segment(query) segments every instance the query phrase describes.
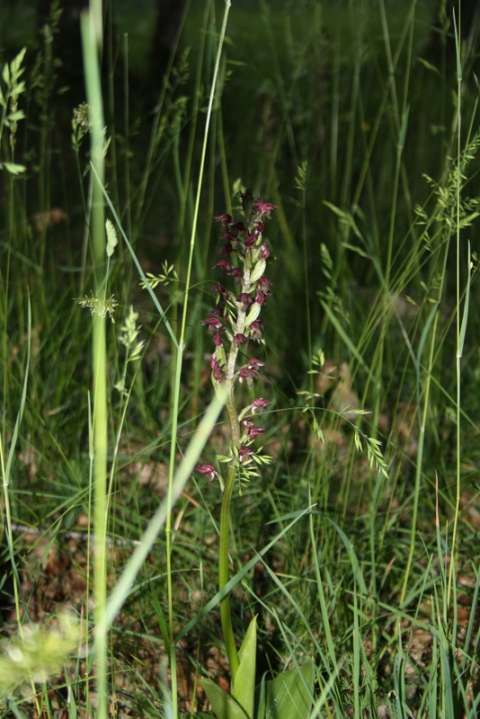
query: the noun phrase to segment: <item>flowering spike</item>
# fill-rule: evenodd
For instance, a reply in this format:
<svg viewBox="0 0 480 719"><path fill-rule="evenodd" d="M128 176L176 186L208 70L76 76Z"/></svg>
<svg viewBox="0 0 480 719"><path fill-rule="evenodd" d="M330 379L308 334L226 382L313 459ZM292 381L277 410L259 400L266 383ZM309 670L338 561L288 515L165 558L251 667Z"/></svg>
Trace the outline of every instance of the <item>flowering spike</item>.
<svg viewBox="0 0 480 719"><path fill-rule="evenodd" d="M256 380L265 363L253 356L243 361L242 366L238 367L239 354L247 348L249 342L263 342L263 326L260 317L264 304L271 293L272 285L266 274L270 255L270 248L264 237L265 223L275 208L274 204L254 197L247 191L241 197L243 217L235 218L227 213L216 215L215 220L221 227L222 241L220 256L215 265L226 277L225 283L216 283L213 287L218 308L211 311L203 322L212 338L215 349L210 358L211 377L214 383L228 383L233 391L236 383ZM255 451L251 445L264 431L263 427L258 427L250 420L244 418L246 414L253 415L265 409L268 403L263 397L257 397L236 417L229 414L231 422L236 423L237 429L231 428L232 444L229 457L238 466L243 465L242 472L249 476L246 465L255 459ZM214 470L211 465L199 465L205 469L198 472L209 476ZM236 288L228 288L227 279L234 280ZM242 444L237 440L242 435Z"/></svg>
<svg viewBox="0 0 480 719"><path fill-rule="evenodd" d="M265 301L271 290L271 285L265 274L270 253L268 245L263 238L264 222L275 208L273 204L254 198L248 190L241 197L243 219L238 221L226 213L218 215L214 218L221 226L223 238L223 251L215 266L235 283L234 291L227 289L220 283L214 287L218 309L210 313L204 322L215 344L215 350L210 359L211 375L215 390L221 382L226 390L226 406L229 425L229 445L227 453L218 456L218 460L227 465L227 476L225 484L219 479L224 493L220 518L219 588L222 592L229 583L229 543L232 493L237 479L246 481L259 475L257 468L267 463L271 459L262 453L262 448L254 448L255 441L265 430L244 417L248 414L253 415L267 406L267 401L260 397L252 401L238 414L236 408L235 386L247 379L250 385L263 366L263 361L252 356L238 370L239 358L250 340L262 341L262 326L259 318ZM232 671L238 666L238 657L233 636L229 597L225 595L221 603L221 623ZM200 464L195 468L198 473L211 479L217 475L212 464Z"/></svg>

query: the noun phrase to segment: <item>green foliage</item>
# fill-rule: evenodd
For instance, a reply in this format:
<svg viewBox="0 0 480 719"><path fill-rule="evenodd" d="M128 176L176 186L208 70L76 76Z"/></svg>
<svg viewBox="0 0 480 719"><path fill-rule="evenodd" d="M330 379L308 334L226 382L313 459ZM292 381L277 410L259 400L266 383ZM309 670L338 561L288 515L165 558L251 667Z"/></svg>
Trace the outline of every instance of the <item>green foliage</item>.
<svg viewBox="0 0 480 719"><path fill-rule="evenodd" d="M202 683L217 719L305 719L310 713L313 703L314 664L310 659L302 665L281 673L271 680L262 680L258 706L255 711L255 688L257 637L256 631L257 621L255 616L250 623L239 651L239 664L232 681L231 695L227 694L223 689L209 679L203 679Z"/></svg>
<svg viewBox="0 0 480 719"><path fill-rule="evenodd" d="M247 714L231 695L227 694L222 688L210 680L204 678L202 685L207 695L217 719L249 719Z"/></svg>
<svg viewBox="0 0 480 719"><path fill-rule="evenodd" d="M308 659L303 665L279 674L273 679L265 682L264 700L259 707L257 719L304 719L310 715L313 701L314 663Z"/></svg>
<svg viewBox="0 0 480 719"><path fill-rule="evenodd" d="M118 328L107 326L108 484L108 577L109 677L123 687L111 695L111 712L147 716L206 716L207 701L194 691L201 665L216 675L228 671L210 645L218 646L215 608L232 599L232 645L245 634L245 617L260 614L256 652L264 665L296 667L261 684L254 705L254 625L244 638L230 696L208 679L203 684L217 715L246 719L312 718L477 718L480 578L474 559L478 550L478 384L480 376L478 293L479 151L476 23L461 28L449 2L250 0L233 3L215 93L211 92L222 2L185 2L166 66L155 57L152 82L137 71L146 64L155 23L153 3L118 2L107 20L101 57L105 120L97 123L98 147L107 172L99 183L89 147L91 102L76 105L85 93L79 58L70 59L59 24L62 2L52 2L50 16L39 32L28 3L0 3L4 42L0 75L0 161L3 172L0 226L0 457L9 569L18 592L15 609L19 621L34 610L51 564L36 556L44 540L74 563L93 560L93 468L89 318L72 298L98 318L115 316ZM246 184L278 206L268 231L274 296L265 310L265 336L257 347L269 349L263 392L272 401L263 448L241 458L226 448L217 403L202 422L210 386L204 368L211 352L202 326L218 247L211 217L224 208L233 213ZM96 715L92 670L80 650L95 630L91 596L66 595L86 621L77 645L53 644L47 629L25 629L26 653L19 636L0 659L0 681L9 682L7 716ZM237 463L234 515L225 554L229 584L217 592L218 484L191 474L209 435L222 474ZM91 241L92 187L101 191L112 221L98 223L107 240L98 259L103 284L94 296ZM172 665L149 677L148 667L167 651ZM350 393L338 399L341 365L348 369ZM71 650L77 659L62 675L59 691L52 677L61 672ZM165 473L171 473L174 509L165 496ZM30 702L30 679L47 679ZM178 675L186 673L173 702L176 650ZM71 587L60 571L48 587ZM235 296L225 299L231 318L236 314ZM258 319L259 303L253 303L247 323ZM252 277L261 277L265 267L257 261ZM62 68L59 49L73 64ZM241 390L251 402L251 389L246 381Z"/></svg>
<svg viewBox="0 0 480 719"><path fill-rule="evenodd" d="M19 107L19 100L26 90L26 85L22 77L25 71L24 60L27 48L23 48L10 63L5 63L2 70L0 84L0 159L3 154L2 143L4 130L8 135L9 153L4 161L0 163L0 168L13 175L22 174L26 167L13 161L13 157L15 149L18 123L25 119L25 114Z"/></svg>
<svg viewBox="0 0 480 719"><path fill-rule="evenodd" d="M254 715L255 684L256 672L257 632L257 619L256 615L251 621L248 628L239 651L239 665L232 681L232 688L231 692L233 697L240 705L244 710L246 715L251 719L253 719Z"/></svg>

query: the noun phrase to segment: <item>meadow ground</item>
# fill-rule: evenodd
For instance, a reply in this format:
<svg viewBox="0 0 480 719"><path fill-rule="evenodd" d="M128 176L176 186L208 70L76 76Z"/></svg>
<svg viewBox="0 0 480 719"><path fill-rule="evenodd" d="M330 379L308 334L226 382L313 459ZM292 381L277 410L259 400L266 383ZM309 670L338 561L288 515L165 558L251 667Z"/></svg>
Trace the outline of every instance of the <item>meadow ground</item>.
<svg viewBox="0 0 480 719"><path fill-rule="evenodd" d="M161 51L152 36L157 5L116 0L93 6L81 22L66 3L56 1L39 21L34 3L4 3L0 9L0 449L2 533L0 700L4 717L208 717L287 719L311 717L474 719L479 715L479 378L477 294L479 194L478 48L480 21L473 4L430 0L243 0L186 0Z"/></svg>

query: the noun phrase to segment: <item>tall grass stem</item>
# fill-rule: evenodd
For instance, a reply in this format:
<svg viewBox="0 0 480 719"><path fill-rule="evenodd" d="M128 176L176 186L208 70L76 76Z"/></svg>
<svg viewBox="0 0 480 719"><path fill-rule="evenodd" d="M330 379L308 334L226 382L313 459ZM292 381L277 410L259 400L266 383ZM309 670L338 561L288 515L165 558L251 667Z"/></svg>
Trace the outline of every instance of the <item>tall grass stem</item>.
<svg viewBox="0 0 480 719"><path fill-rule="evenodd" d="M107 674L108 669L107 650L107 634L104 620L107 594L106 549L107 510L106 496L108 436L106 328L105 312L97 311L92 314L93 334L92 352L93 372L93 437L95 498L94 513L94 589L95 611L95 659L97 706L97 719L106 719L108 699ZM82 14L81 31L91 138L91 163L95 170L92 187L92 209L91 230L95 283L95 296L100 309L105 301L106 281L106 255L103 187L105 142L103 108L98 53L101 42L101 3L92 3L90 12Z"/></svg>
<svg viewBox="0 0 480 719"><path fill-rule="evenodd" d="M223 20L220 32L217 51L206 116L197 187L190 239L180 331L176 353L176 363L172 402L171 425L171 437L167 497L167 512L165 532L166 545L168 623L170 639L170 657L172 706L174 718L178 716L176 668L176 655L174 637L174 606L172 568L172 523L173 493L175 458L177 446L178 419L180 394L181 376L185 343L188 312L189 296L194 252L206 156L213 105L216 92L217 81L231 3L230 0L226 0Z"/></svg>

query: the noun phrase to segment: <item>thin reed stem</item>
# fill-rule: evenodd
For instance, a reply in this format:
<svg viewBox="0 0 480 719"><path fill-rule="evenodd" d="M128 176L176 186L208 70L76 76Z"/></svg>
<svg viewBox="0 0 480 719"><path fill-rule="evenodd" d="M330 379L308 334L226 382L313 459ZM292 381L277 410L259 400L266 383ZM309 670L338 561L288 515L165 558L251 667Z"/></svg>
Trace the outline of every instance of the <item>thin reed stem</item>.
<svg viewBox="0 0 480 719"><path fill-rule="evenodd" d="M462 94L462 75L460 37L454 12L453 16L455 33L456 61L457 91L456 109L457 133L457 154L455 222L456 229L455 236L455 257L456 293L456 359L455 363L456 381L456 451L455 474L455 504L447 592L447 606L450 605L453 584L455 573L455 560L461 492L461 452L462 448L461 439L461 361L463 352L461 334L461 264L460 225L462 176L461 169L461 156L462 106L461 102Z"/></svg>
<svg viewBox="0 0 480 719"><path fill-rule="evenodd" d="M193 216L183 302L183 307L178 344L176 351L176 363L172 403L171 426L171 435L167 497L167 514L165 531L166 545L168 622L170 645L170 664L171 678L172 712L174 719L178 716L177 684L176 667L176 651L174 639L174 604L172 562L173 488L176 450L177 446L178 421L180 394L181 376L185 343L193 259L197 229L201 195L210 125L220 63L231 3L230 0L226 0L223 20L221 28L205 123L196 196Z"/></svg>
<svg viewBox="0 0 480 719"><path fill-rule="evenodd" d="M95 657L96 667L97 719L106 719L108 700L107 673L108 668L107 651L107 633L104 622L107 595L106 556L107 507L106 496L108 437L106 327L105 312L99 310L92 314L93 334L92 359L93 363L93 439L95 502L94 513L94 588L95 610ZM99 309L105 304L106 278L105 258L106 254L103 188L104 172L104 128L103 107L98 59L98 49L101 44L101 11L99 20L98 2L96 17L92 10L82 16L81 26L86 85L91 131L91 146L92 166L95 170L92 187L92 217L91 226L95 282L95 296Z"/></svg>

